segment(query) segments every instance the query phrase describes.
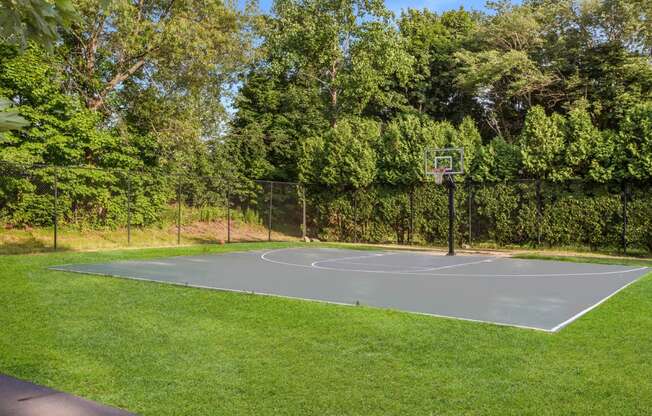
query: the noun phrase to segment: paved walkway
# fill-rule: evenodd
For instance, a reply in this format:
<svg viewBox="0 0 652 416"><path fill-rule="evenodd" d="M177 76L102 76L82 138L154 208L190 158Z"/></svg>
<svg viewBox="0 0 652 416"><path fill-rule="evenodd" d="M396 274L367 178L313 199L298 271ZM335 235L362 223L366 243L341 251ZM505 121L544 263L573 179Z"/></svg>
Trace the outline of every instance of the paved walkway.
<svg viewBox="0 0 652 416"><path fill-rule="evenodd" d="M36 415L63 416L133 416L135 415L122 410L105 406L71 395L6 376L0 374L0 416L32 416Z"/></svg>

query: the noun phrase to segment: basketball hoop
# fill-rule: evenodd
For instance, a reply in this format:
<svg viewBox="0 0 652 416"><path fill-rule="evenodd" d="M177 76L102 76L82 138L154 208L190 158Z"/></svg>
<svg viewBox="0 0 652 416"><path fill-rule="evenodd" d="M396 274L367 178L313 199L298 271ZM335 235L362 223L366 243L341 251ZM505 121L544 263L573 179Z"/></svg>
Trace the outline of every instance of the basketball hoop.
<svg viewBox="0 0 652 416"><path fill-rule="evenodd" d="M438 168L440 167L434 167L436 168L432 168L432 175L434 176L434 180L437 185L439 185L443 184L444 178L444 176L447 170L448 169L444 167Z"/></svg>

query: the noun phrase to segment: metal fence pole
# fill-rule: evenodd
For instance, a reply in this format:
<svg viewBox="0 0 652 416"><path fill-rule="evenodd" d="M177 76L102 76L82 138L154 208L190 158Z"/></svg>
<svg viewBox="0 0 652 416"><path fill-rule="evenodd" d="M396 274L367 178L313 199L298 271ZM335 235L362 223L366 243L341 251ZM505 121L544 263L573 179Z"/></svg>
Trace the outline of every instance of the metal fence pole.
<svg viewBox="0 0 652 416"><path fill-rule="evenodd" d="M541 244L541 233L542 211L542 205L541 184L541 180L537 178L536 185L536 192L537 214L537 245L540 246Z"/></svg>
<svg viewBox="0 0 652 416"><path fill-rule="evenodd" d="M54 233L53 237L54 249L56 251L58 247L58 172L56 168L54 171L54 180L53 184L54 198L54 210L53 217Z"/></svg>
<svg viewBox="0 0 652 416"><path fill-rule="evenodd" d="M227 185L226 201L227 209L227 243L231 243L231 214L230 193L230 185Z"/></svg>
<svg viewBox="0 0 652 416"><path fill-rule="evenodd" d="M448 197L448 211L449 215L448 228L448 255L452 256L456 254L454 249L455 245L454 239L455 237L455 213L454 194L456 186L452 176L449 175L447 179Z"/></svg>
<svg viewBox="0 0 652 416"><path fill-rule="evenodd" d="M627 213L628 195L628 185L626 182L622 184L622 214L623 218L622 229L622 234L621 239L623 254L627 255L627 234L626 236L627 231L628 219Z"/></svg>
<svg viewBox="0 0 652 416"><path fill-rule="evenodd" d="M181 175L178 175L177 197L177 245L180 245L181 233Z"/></svg>
<svg viewBox="0 0 652 416"><path fill-rule="evenodd" d="M472 244L472 211L473 197L474 187L472 182L469 182L468 201L468 220L469 246L473 245Z"/></svg>
<svg viewBox="0 0 652 416"><path fill-rule="evenodd" d="M268 217L268 241L271 241L272 225L272 219L273 199L273 182L270 182L269 206Z"/></svg>
<svg viewBox="0 0 652 416"><path fill-rule="evenodd" d="M408 241L408 245L412 245L413 243L413 237L414 229L413 231L414 223L414 185L410 185L409 196L409 224Z"/></svg>
<svg viewBox="0 0 652 416"><path fill-rule="evenodd" d="M306 196L305 187L301 185L302 195L302 238L305 242L307 235L306 214Z"/></svg>
<svg viewBox="0 0 652 416"><path fill-rule="evenodd" d="M131 243L131 182L130 177L128 172L127 175L127 239L128 247Z"/></svg>
<svg viewBox="0 0 652 416"><path fill-rule="evenodd" d="M352 195L353 215L353 243L357 243L358 241L357 227L358 223L357 206L357 192L355 191L350 195Z"/></svg>

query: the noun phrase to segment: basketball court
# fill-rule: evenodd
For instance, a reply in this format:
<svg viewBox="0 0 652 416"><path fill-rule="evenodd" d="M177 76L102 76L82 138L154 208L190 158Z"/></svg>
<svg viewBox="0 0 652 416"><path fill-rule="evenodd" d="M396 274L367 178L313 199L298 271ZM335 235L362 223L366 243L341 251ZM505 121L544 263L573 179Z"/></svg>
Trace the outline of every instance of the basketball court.
<svg viewBox="0 0 652 416"><path fill-rule="evenodd" d="M56 266L54 270L127 278L211 289L261 294L349 305L362 305L436 316L555 332L587 313L647 273L649 268L624 266L521 259L477 255L448 256L437 253L399 251L368 251L307 247L194 256L172 257L152 260L115 262L102 264L79 264Z"/></svg>

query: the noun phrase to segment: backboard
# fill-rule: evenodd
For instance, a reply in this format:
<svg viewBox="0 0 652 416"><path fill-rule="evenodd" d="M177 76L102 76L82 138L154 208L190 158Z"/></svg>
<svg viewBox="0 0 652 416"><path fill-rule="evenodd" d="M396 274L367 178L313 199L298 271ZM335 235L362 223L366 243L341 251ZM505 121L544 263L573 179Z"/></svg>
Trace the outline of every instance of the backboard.
<svg viewBox="0 0 652 416"><path fill-rule="evenodd" d="M427 148L424 153L424 172L426 176L435 176L443 170L445 175L459 175L464 173L464 152L463 148Z"/></svg>

